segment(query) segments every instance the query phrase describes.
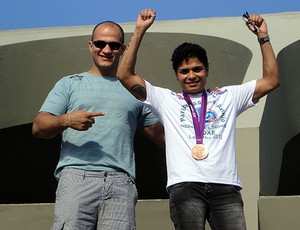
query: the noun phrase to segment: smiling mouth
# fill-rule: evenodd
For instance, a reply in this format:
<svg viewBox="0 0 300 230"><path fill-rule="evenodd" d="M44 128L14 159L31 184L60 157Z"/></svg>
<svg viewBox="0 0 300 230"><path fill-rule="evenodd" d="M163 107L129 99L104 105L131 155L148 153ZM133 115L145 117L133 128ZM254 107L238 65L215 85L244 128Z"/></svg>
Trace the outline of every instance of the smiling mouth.
<svg viewBox="0 0 300 230"><path fill-rule="evenodd" d="M200 83L198 81L196 82L187 82L186 84L190 85L194 85Z"/></svg>
<svg viewBox="0 0 300 230"><path fill-rule="evenodd" d="M109 60L113 58L113 56L110 56L98 55L101 59L105 60Z"/></svg>

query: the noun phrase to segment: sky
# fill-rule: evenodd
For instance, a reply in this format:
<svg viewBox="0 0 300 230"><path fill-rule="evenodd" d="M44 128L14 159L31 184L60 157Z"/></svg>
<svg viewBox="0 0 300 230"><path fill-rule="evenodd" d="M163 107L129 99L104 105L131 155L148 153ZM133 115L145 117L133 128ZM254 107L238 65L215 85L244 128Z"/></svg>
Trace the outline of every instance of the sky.
<svg viewBox="0 0 300 230"><path fill-rule="evenodd" d="M200 18L241 16L246 10L250 13L269 14L275 13L300 11L300 0L208 0L204 1L200 0L95 0L91 1L85 0L0 0L0 30L11 30L33 28L93 25L105 20L111 20L119 23L130 22L135 22L138 14L142 9L149 8L154 9L157 13L156 21L167 20L174 20L193 19Z"/></svg>

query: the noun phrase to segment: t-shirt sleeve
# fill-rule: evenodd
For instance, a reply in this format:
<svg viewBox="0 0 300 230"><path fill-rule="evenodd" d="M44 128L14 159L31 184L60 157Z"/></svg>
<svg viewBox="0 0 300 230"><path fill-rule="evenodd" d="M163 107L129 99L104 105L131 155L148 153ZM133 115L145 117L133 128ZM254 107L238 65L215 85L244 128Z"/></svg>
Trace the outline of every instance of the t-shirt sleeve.
<svg viewBox="0 0 300 230"><path fill-rule="evenodd" d="M39 112L48 112L55 115L60 115L66 113L67 109L68 109L69 99L70 86L67 82L67 78L61 78L55 85L46 98Z"/></svg>
<svg viewBox="0 0 300 230"><path fill-rule="evenodd" d="M237 108L238 114L240 114L247 109L256 105L253 101L252 101L255 90L256 83L256 79L252 81L248 82L238 86L232 86L235 88L234 92L234 96L237 103Z"/></svg>
<svg viewBox="0 0 300 230"><path fill-rule="evenodd" d="M160 121L157 118L147 106L143 105L142 114L138 120L138 127L139 127L149 126L157 123Z"/></svg>

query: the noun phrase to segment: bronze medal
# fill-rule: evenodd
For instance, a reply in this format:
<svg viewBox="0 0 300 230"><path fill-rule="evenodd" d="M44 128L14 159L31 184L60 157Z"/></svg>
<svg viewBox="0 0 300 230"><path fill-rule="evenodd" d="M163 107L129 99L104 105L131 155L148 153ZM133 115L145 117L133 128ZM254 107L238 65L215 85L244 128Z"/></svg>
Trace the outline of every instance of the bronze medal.
<svg viewBox="0 0 300 230"><path fill-rule="evenodd" d="M193 147L192 152L192 157L197 160L202 160L206 158L207 158L208 154L208 149L202 144L197 144Z"/></svg>
<svg viewBox="0 0 300 230"><path fill-rule="evenodd" d="M205 89L202 94L201 108L200 115L199 117L192 101L191 100L188 94L184 93L183 93L185 101L186 101L190 109L193 121L194 128L196 137L196 145L192 148L191 153L192 157L197 160L201 160L206 159L209 153L207 147L203 145L204 132L205 126L205 120L207 105L207 95Z"/></svg>

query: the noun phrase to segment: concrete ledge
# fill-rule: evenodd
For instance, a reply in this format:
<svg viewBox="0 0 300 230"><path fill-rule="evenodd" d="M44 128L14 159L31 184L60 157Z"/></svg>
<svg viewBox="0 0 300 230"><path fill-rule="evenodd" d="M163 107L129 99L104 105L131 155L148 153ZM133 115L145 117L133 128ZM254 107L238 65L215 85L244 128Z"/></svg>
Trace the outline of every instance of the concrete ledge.
<svg viewBox="0 0 300 230"><path fill-rule="evenodd" d="M139 200L137 204L136 211L136 219L137 229L140 230L153 230L155 229L172 230L174 229L172 221L170 220L169 213L169 204L168 200Z"/></svg>
<svg viewBox="0 0 300 230"><path fill-rule="evenodd" d="M260 197L258 201L259 219L260 230L280 230L284 229L293 230L300 230L300 220L299 216L300 210L300 196L273 196L271 197Z"/></svg>
<svg viewBox="0 0 300 230"><path fill-rule="evenodd" d="M258 200L259 226L259 230L280 230L284 229L295 230L299 230L300 224L300 220L299 216L300 210L300 196L291 196L277 197L260 197ZM49 230L51 227L53 222L54 204L0 204L0 223L1 229L18 230ZM169 216L168 204L168 200L139 200L136 209L137 229L142 230L148 230L159 229L170 230L174 229ZM206 229L210 229L207 225Z"/></svg>
<svg viewBox="0 0 300 230"><path fill-rule="evenodd" d="M8 230L50 230L53 223L54 204L0 204L0 228ZM136 207L137 229L142 230L147 230L160 229L169 230L173 229L173 225L169 217L168 200L139 200Z"/></svg>
<svg viewBox="0 0 300 230"><path fill-rule="evenodd" d="M0 208L0 223L1 229L14 230L47 230L51 229L53 222L54 204L10 204L6 205L1 203Z"/></svg>

